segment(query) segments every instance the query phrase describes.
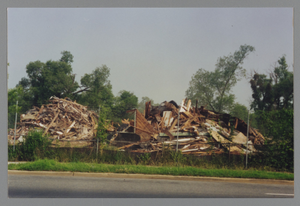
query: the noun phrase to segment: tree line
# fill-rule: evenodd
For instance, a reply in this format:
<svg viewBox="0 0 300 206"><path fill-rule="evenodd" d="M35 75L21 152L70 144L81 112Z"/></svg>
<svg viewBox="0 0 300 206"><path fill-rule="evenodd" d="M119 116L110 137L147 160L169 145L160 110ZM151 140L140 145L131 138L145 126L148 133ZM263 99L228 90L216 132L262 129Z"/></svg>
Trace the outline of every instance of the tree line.
<svg viewBox="0 0 300 206"><path fill-rule="evenodd" d="M88 74L87 73L81 78L79 83L75 79L75 75L72 68L73 56L69 51L62 51L60 59L56 61L50 60L46 62L37 61L31 62L26 66L27 77L23 77L16 86L17 87L8 90L8 127L11 128L14 126L14 117L17 109L19 115L29 110L34 106L40 107L43 104L47 104L50 97L55 96L61 98L69 98L73 101L86 106L92 110L99 111L100 107L107 112L107 118L115 122L119 122L123 119L130 118L126 112L126 111L137 108L143 113L145 102L150 100L154 104L153 100L148 97L142 97L140 104L138 101L138 97L132 92L124 90L120 91L117 96L114 96L112 92L112 86L109 80L110 68L105 65L98 67ZM16 101L18 101L18 106L16 110Z"/></svg>

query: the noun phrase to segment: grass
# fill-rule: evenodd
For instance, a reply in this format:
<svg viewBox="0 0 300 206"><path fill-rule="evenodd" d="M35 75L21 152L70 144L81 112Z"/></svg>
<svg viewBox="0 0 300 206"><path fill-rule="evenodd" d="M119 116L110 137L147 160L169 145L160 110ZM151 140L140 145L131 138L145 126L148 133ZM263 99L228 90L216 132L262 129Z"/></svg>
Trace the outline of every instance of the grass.
<svg viewBox="0 0 300 206"><path fill-rule="evenodd" d="M196 167L186 166L159 166L131 165L124 165L102 164L94 163L72 162L64 163L58 162L54 160L42 159L44 160L38 160L34 162L30 162L22 164L12 164L8 165L8 170L17 170L40 171L63 171L80 172L103 173L116 173L139 174L153 174L181 176L195 176L218 177L243 178L272 179L289 180L294 180L294 173L277 172L273 172L261 170L256 170L252 169L244 170L218 169L205 169Z"/></svg>

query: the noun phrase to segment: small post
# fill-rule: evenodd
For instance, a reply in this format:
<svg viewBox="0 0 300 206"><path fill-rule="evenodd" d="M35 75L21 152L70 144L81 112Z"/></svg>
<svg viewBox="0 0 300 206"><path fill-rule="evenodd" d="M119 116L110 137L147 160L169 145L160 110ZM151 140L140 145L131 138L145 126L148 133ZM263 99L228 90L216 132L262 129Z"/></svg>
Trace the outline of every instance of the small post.
<svg viewBox="0 0 300 206"><path fill-rule="evenodd" d="M250 110L248 110L248 115L247 130L247 135L246 150L246 168L247 170L248 156L248 145L249 131L249 114Z"/></svg>
<svg viewBox="0 0 300 206"><path fill-rule="evenodd" d="M16 105L16 109L15 122L14 131L15 129L14 134L14 140L13 151L15 151L15 144L16 130L17 116L17 115L18 101L17 99Z"/></svg>
<svg viewBox="0 0 300 206"><path fill-rule="evenodd" d="M176 148L176 152L178 152L178 145L179 131L179 126L180 112L180 108L179 106L178 115L178 119L177 124L178 122L177 127L177 139Z"/></svg>

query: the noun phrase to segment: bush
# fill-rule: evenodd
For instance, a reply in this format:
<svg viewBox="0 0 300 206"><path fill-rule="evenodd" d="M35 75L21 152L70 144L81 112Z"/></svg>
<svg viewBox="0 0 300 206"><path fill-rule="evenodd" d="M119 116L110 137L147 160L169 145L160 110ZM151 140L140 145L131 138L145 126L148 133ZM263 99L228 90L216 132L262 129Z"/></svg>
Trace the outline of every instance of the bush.
<svg viewBox="0 0 300 206"><path fill-rule="evenodd" d="M43 135L43 131L39 130L31 130L33 131L29 131L27 136L25 139L25 141L19 144L22 160L29 161L35 160L39 158L44 158L42 157L49 155L46 153L50 151L47 148L50 146L51 142L47 137Z"/></svg>
<svg viewBox="0 0 300 206"><path fill-rule="evenodd" d="M275 168L276 170L280 170L293 171L294 167L294 142L293 123L294 111L291 109L281 109L283 110L269 111L270 112L262 111L258 112L262 124L264 137L268 137L265 142L261 155L256 157L256 160L265 162L266 166Z"/></svg>

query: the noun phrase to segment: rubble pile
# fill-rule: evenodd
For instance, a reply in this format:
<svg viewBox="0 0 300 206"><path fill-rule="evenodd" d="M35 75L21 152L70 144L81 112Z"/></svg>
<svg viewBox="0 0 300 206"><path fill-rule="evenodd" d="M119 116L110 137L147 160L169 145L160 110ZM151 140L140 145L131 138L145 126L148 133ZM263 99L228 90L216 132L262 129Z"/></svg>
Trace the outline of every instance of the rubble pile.
<svg viewBox="0 0 300 206"><path fill-rule="evenodd" d="M175 150L178 142L178 149L184 154L203 154L220 153L224 152L224 146L231 153L242 153L255 151L254 145L262 145L264 142L264 137L257 131L253 128L249 127L249 132L248 151L246 151L247 135L247 124L242 120L236 117L232 117L228 114L220 114L207 110L202 106L198 108L197 103L195 107L191 107L191 100L184 99L179 107L174 101L160 103L160 106L151 106L151 102L146 102L144 114L142 114L136 109L127 112L134 114L134 120L123 120L121 126L117 129L110 139L110 144L116 146L122 150L129 150L132 152L144 152L161 151L165 147L169 147L169 149Z"/></svg>
<svg viewBox="0 0 300 206"><path fill-rule="evenodd" d="M96 131L97 125L98 116L95 112L87 110L87 107L74 102L67 98L66 99L62 99L55 97L51 97L49 101L52 103L43 105L39 108L34 106L33 109L29 110L26 114L22 114L20 117L20 122L18 127L16 130L16 141L23 142L23 136L26 136L28 132L31 128L38 128L43 130L45 134L50 134L52 138L62 140L83 140L92 139ZM14 129L10 129L8 136L9 143L13 143L14 139Z"/></svg>

